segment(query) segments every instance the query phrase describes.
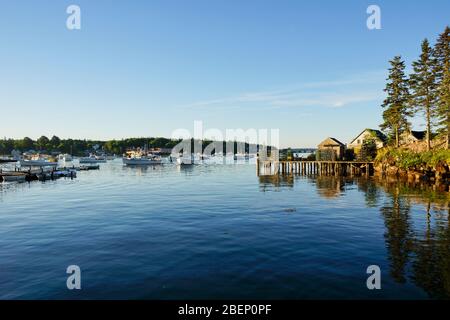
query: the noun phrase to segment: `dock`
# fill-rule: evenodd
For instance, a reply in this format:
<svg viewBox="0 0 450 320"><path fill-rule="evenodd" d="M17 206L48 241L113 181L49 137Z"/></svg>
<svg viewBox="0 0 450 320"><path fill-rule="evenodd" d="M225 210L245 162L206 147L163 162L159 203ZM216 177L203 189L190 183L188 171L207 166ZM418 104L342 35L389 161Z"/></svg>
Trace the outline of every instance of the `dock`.
<svg viewBox="0 0 450 320"><path fill-rule="evenodd" d="M100 166L98 165L83 165L79 167L72 166L74 167L65 168L50 167L44 168L45 167L35 168L30 167L27 169L21 168L17 168L17 166L14 170L4 170L0 169L0 182L16 182L33 181L40 180L38 181L55 180L61 178L68 178L73 179L77 177L77 171L82 171L99 170Z"/></svg>
<svg viewBox="0 0 450 320"><path fill-rule="evenodd" d="M303 175L323 175L346 176L369 176L373 175L374 169L373 171L374 164L373 162L363 161L318 161L296 160L284 160L262 159L257 159L256 166L257 175L275 175L279 174L284 175L294 174Z"/></svg>

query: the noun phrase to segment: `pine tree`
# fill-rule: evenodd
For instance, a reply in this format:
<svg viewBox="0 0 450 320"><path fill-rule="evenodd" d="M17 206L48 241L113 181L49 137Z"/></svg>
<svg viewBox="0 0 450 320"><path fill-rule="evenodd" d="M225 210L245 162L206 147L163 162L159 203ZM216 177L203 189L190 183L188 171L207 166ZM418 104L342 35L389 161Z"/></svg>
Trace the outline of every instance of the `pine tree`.
<svg viewBox="0 0 450 320"><path fill-rule="evenodd" d="M437 114L436 106L437 96L437 84L435 72L436 66L436 60L433 55L433 50L430 46L429 42L426 38L422 43L422 52L418 60L413 63L413 72L410 78L412 93L412 103L415 108L423 112L425 116L427 135L426 133L427 146L427 150L431 150L431 140L432 126Z"/></svg>
<svg viewBox="0 0 450 320"><path fill-rule="evenodd" d="M389 130L390 136L395 138L395 145L399 147L399 136L408 126L407 116L410 116L410 111L408 107L408 103L410 99L409 88L409 83L404 71L405 69L405 62L401 60L401 56L395 56L393 60L389 61L391 65L389 71L388 82L384 91L388 94L382 105L385 110L383 113L383 118L384 122L379 126L384 130Z"/></svg>
<svg viewBox="0 0 450 320"><path fill-rule="evenodd" d="M437 110L439 121L438 123L440 131L446 138L446 148L449 149L450 139L450 43L450 28L448 25L444 32L439 36L434 49L434 56L436 60L436 68L435 72L437 80L438 91L437 102Z"/></svg>

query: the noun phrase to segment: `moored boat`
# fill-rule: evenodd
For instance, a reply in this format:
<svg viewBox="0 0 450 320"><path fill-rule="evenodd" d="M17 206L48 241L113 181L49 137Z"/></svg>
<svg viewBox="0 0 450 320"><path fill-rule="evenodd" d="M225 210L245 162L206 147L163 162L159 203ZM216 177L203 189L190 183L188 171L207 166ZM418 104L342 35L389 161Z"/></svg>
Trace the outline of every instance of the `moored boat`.
<svg viewBox="0 0 450 320"><path fill-rule="evenodd" d="M3 174L0 176L0 180L4 182L22 182L26 181L26 174L18 173L9 173L7 174Z"/></svg>
<svg viewBox="0 0 450 320"><path fill-rule="evenodd" d="M122 158L123 164L131 166L148 165L157 165L162 164L162 160L160 156L151 154L146 154L141 152L137 152L131 151L126 153L124 157Z"/></svg>
<svg viewBox="0 0 450 320"><path fill-rule="evenodd" d="M194 162L194 157L191 153L191 156L181 156L177 158L177 165L182 166L187 166L194 165L195 161Z"/></svg>
<svg viewBox="0 0 450 320"><path fill-rule="evenodd" d="M58 160L65 162L71 162L73 159L71 155L69 154L61 154L58 156Z"/></svg>
<svg viewBox="0 0 450 320"><path fill-rule="evenodd" d="M98 170L100 169L100 165L96 164L86 164L88 165L83 165L78 168L78 170L83 171Z"/></svg>
<svg viewBox="0 0 450 320"><path fill-rule="evenodd" d="M54 167L58 165L56 159L50 157L45 155L41 155L37 154L28 159L26 158L20 160L20 166L23 167L45 167L50 166Z"/></svg>
<svg viewBox="0 0 450 320"><path fill-rule="evenodd" d="M104 156L99 156L91 154L91 155L87 157L83 157L79 158L79 163L82 164L91 164L102 163L106 163L106 158L102 157Z"/></svg>
<svg viewBox="0 0 450 320"><path fill-rule="evenodd" d="M20 160L20 165L23 167L30 167L35 166L39 167L48 166L57 166L58 164L57 162L53 162L46 160Z"/></svg>

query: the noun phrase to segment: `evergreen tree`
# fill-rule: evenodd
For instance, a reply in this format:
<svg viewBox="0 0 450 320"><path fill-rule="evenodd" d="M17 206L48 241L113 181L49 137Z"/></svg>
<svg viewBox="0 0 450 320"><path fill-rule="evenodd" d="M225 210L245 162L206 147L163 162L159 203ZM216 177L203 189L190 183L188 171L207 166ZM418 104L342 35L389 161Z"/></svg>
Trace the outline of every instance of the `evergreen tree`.
<svg viewBox="0 0 450 320"><path fill-rule="evenodd" d="M382 105L385 110L383 113L383 118L384 122L379 126L384 130L388 130L391 137L394 137L396 146L399 147L399 136L408 126L407 117L410 116L410 111L408 107L408 103L410 99L408 79L405 75L405 63L402 61L401 56L395 56L393 60L390 61L391 67L389 70L388 82L384 91L388 94Z"/></svg>
<svg viewBox="0 0 450 320"><path fill-rule="evenodd" d="M439 36L434 49L434 56L436 60L436 66L435 73L437 80L438 91L437 102L437 107L439 131L441 133L446 137L446 148L449 149L450 139L450 43L450 28L448 25L444 32Z"/></svg>
<svg viewBox="0 0 450 320"><path fill-rule="evenodd" d="M437 94L437 84L435 72L436 66L436 60L433 55L433 50L430 46L429 42L426 38L422 43L422 52L418 60L413 63L413 72L410 78L412 93L412 102L415 108L423 112L425 116L427 135L426 133L427 150L431 150L431 140L432 126L437 114L436 106Z"/></svg>
<svg viewBox="0 0 450 320"><path fill-rule="evenodd" d="M360 160L365 161L373 161L375 158L377 154L377 148L376 143L374 139L365 139L362 146L360 150L360 154L359 156Z"/></svg>

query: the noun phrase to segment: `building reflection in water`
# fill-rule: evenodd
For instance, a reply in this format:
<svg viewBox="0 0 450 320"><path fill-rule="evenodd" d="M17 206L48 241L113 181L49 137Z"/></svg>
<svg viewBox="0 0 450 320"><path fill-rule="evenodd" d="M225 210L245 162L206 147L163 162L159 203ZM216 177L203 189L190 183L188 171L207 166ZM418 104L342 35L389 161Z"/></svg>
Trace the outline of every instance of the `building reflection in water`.
<svg viewBox="0 0 450 320"><path fill-rule="evenodd" d="M378 207L385 226L384 238L390 264L390 275L398 283L412 282L426 292L430 298L445 299L450 299L450 195L448 191L448 185L430 185L395 179L361 178L351 178L331 176L321 176L303 177L290 175L284 176L263 176L259 177L261 191L286 187L292 188L296 179L306 179L316 187L318 196L331 201L346 193L347 188L356 189L363 193L367 207ZM423 207L424 216L413 215L412 210L413 205ZM415 220L425 220L424 224Z"/></svg>
<svg viewBox="0 0 450 320"><path fill-rule="evenodd" d="M287 188L285 187L292 188L294 185L294 176L292 175L262 175L258 177L259 181L260 192L261 191L265 192L263 191L275 190L275 191L280 188Z"/></svg>

